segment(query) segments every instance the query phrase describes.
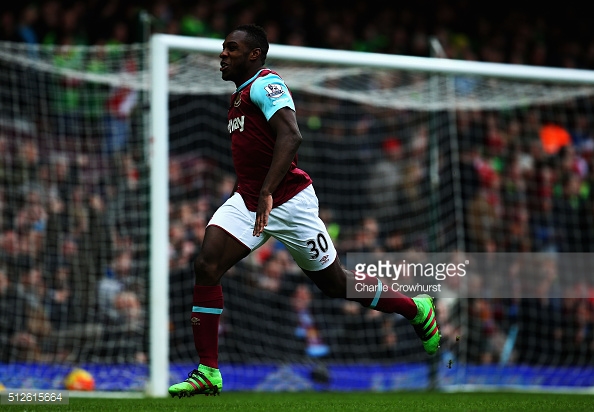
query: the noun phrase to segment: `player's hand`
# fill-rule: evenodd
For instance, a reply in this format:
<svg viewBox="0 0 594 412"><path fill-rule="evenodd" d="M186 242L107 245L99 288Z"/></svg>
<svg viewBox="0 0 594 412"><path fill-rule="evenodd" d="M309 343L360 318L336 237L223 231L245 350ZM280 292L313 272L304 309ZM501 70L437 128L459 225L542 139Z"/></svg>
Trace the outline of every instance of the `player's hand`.
<svg viewBox="0 0 594 412"><path fill-rule="evenodd" d="M261 194L259 198L256 214L255 224L253 232L253 236L260 236L268 222L268 218L272 208L273 202L272 194L264 195Z"/></svg>

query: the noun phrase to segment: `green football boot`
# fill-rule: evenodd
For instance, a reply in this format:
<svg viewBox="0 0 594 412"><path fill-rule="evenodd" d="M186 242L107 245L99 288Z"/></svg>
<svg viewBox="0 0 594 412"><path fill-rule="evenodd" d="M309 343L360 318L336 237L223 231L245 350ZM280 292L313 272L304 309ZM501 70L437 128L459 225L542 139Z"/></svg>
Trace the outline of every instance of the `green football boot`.
<svg viewBox="0 0 594 412"><path fill-rule="evenodd" d="M424 293L413 298L418 310L416 317L411 322L417 334L421 340L425 351L430 355L434 355L439 349L441 336L439 330L437 320L435 316L435 308L432 297Z"/></svg>
<svg viewBox="0 0 594 412"><path fill-rule="evenodd" d="M188 378L182 382L170 386L169 392L172 397L176 396L180 398L185 397L190 397L196 395L203 394L207 396L212 395L220 395L222 390L223 382L220 370L203 365L199 365L198 369L195 369L188 374Z"/></svg>

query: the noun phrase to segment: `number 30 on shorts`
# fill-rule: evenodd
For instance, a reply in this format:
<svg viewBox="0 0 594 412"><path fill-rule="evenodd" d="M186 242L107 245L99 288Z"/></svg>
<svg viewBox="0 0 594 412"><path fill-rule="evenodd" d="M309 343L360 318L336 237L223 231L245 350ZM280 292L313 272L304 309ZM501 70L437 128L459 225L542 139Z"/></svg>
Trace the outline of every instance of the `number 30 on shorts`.
<svg viewBox="0 0 594 412"><path fill-rule="evenodd" d="M316 239L311 239L306 242L307 246L309 247L311 259L317 259L320 254L320 249L322 253L328 251L328 242L325 237L323 233L319 233Z"/></svg>

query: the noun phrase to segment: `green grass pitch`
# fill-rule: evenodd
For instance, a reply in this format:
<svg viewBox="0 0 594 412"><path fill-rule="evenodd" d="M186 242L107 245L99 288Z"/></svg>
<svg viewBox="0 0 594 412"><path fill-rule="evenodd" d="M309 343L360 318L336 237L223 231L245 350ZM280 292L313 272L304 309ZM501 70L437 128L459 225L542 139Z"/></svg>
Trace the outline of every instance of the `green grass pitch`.
<svg viewBox="0 0 594 412"><path fill-rule="evenodd" d="M111 411L135 411L199 412L208 411L271 411L275 412L294 411L356 411L360 412L385 411L427 412L434 411L594 411L594 395L580 395L521 393L457 393L411 392L371 393L362 392L340 393L244 393L228 392L216 397L196 396L191 398L175 399L170 398L108 399L71 397L68 405L28 405L10 406L2 405L1 411Z"/></svg>

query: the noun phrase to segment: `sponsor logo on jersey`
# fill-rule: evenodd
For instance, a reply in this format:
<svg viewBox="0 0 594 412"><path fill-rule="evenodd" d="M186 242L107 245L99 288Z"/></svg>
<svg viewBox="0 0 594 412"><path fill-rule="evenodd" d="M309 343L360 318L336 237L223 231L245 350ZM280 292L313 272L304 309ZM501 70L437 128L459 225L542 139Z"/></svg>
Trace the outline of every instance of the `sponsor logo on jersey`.
<svg viewBox="0 0 594 412"><path fill-rule="evenodd" d="M322 264L325 264L329 259L329 255L325 255L320 259L320 263Z"/></svg>
<svg viewBox="0 0 594 412"><path fill-rule="evenodd" d="M196 317L191 317L191 322L193 326L199 326L200 324L200 319Z"/></svg>
<svg viewBox="0 0 594 412"><path fill-rule="evenodd" d="M244 129L244 125L245 117L243 114L241 117L237 117L232 119L229 119L228 128L229 133L231 133L236 130L237 130L238 128L241 133Z"/></svg>
<svg viewBox="0 0 594 412"><path fill-rule="evenodd" d="M265 88L266 92L267 92L266 96L270 98L278 98L284 94L284 91L282 87L278 85L274 84L268 84Z"/></svg>

